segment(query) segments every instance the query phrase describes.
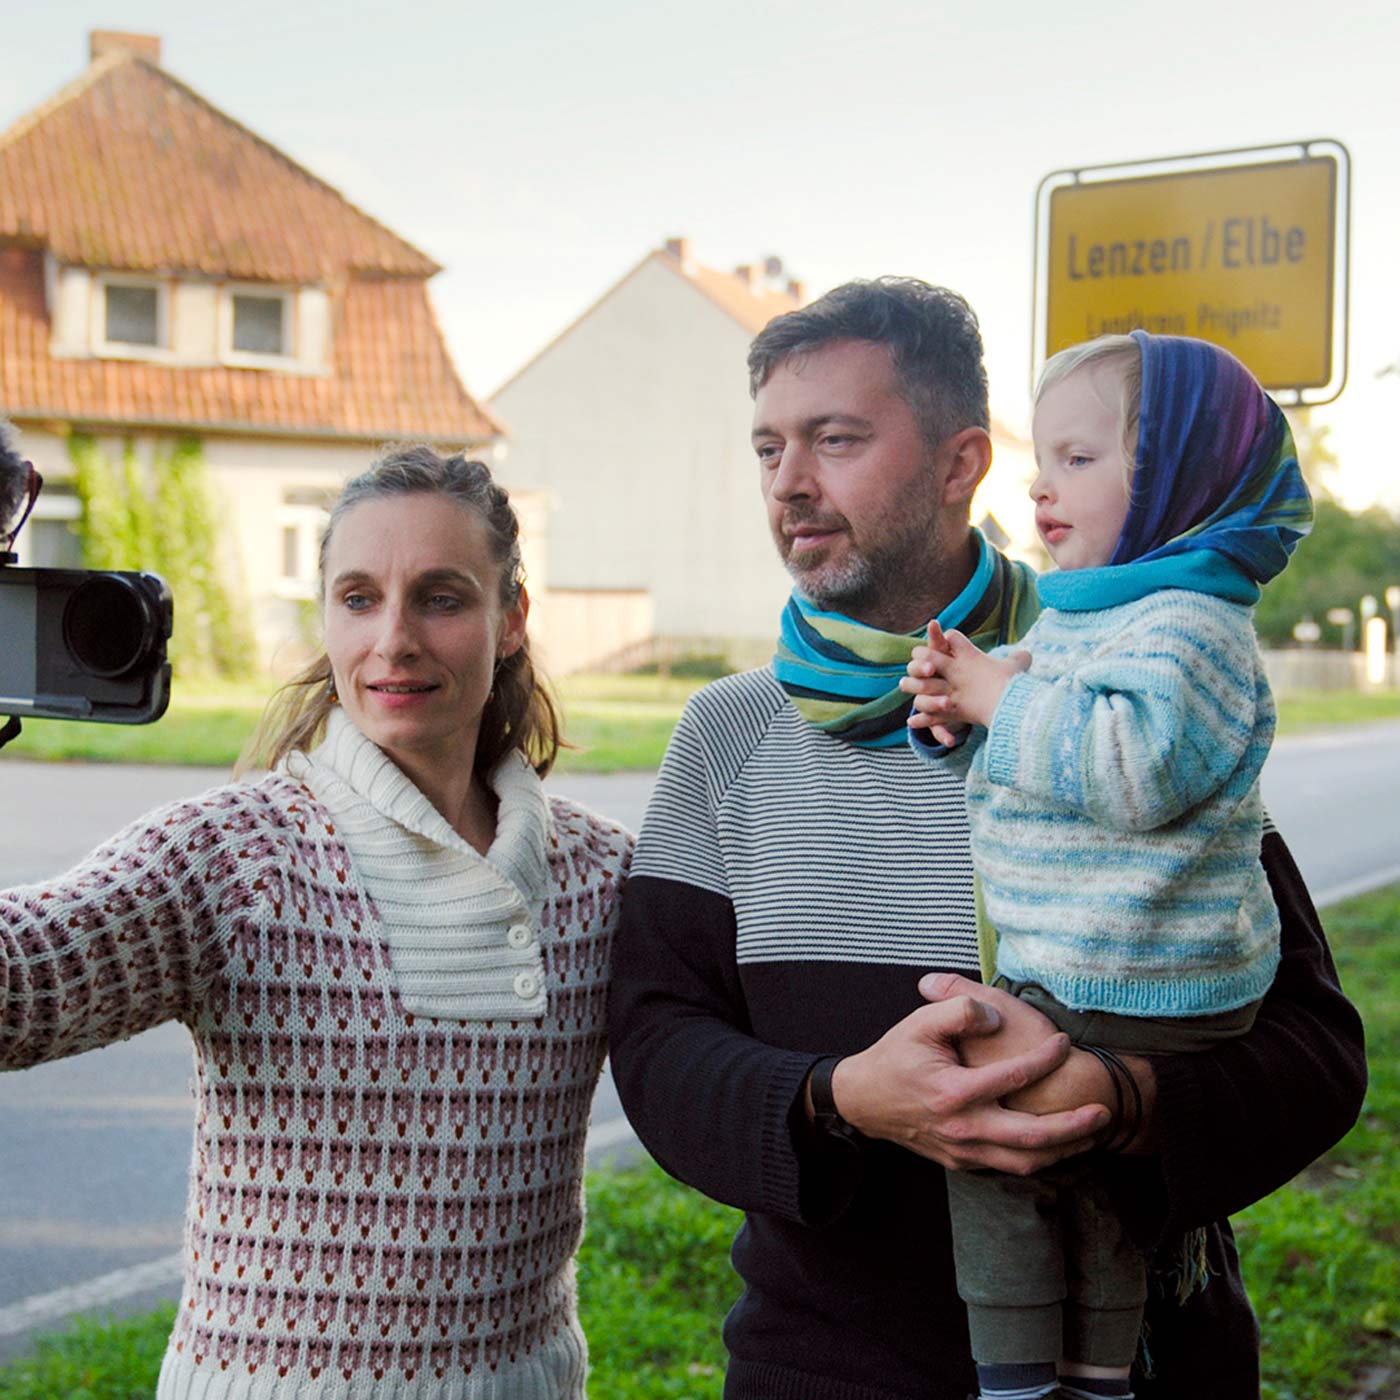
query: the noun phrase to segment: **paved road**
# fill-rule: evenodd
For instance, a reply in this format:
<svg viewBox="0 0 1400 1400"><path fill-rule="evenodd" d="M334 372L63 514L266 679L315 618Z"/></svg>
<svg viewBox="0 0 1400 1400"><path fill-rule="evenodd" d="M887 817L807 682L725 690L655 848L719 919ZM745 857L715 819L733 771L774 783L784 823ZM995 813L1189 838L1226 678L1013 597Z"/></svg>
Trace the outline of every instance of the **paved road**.
<svg viewBox="0 0 1400 1400"><path fill-rule="evenodd" d="M1289 845L1317 901L1322 905L1400 878L1400 720L1277 740L1263 773L1262 790L1267 810Z"/></svg>
<svg viewBox="0 0 1400 1400"><path fill-rule="evenodd" d="M128 1307L172 1294L190 1148L190 1046L183 1029L168 1025L117 1046L20 1074L0 1076L0 1358L23 1343L23 1302L100 1276L116 1275ZM1279 741L1265 771L1264 797L1316 894L1324 899L1385 878L1400 879L1400 722ZM28 764L0 762L0 789L7 813L0 823L0 887L46 876L63 867L125 821L160 802L196 792L225 778L217 771ZM651 789L652 775L558 779L551 785L636 828ZM604 1082L593 1118L605 1137L626 1131L610 1083ZM53 1307L109 1301L101 1294L85 1301L68 1292ZM53 1308L36 1321L52 1326Z"/></svg>

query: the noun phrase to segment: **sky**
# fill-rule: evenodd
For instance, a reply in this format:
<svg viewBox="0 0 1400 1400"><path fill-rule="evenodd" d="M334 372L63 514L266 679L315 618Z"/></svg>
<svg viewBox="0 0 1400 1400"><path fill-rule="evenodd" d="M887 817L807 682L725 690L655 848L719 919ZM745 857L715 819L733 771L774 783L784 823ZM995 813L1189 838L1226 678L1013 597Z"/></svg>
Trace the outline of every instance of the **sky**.
<svg viewBox="0 0 1400 1400"><path fill-rule="evenodd" d="M288 153L445 266L431 286L441 322L468 388L484 399L667 236L689 236L697 260L721 268L774 255L815 294L852 277L908 273L961 290L981 316L995 414L1017 431L1028 428L1034 190L1051 170L1318 138L1342 141L1353 159L1349 382L1336 404L1315 411L1343 462L1339 486L1347 505L1400 507L1400 372L1376 376L1400 357L1400 13L1390 4L1358 0L1342 15L1296 0L1179 0L1170 7L985 0L978 7L893 0L713 0L707 5L621 0L535 0L529 5L406 0L394 7L351 0L245 0L204 13L185 0L6 0L0 87L0 129L82 72L93 27L160 34L168 71Z"/></svg>

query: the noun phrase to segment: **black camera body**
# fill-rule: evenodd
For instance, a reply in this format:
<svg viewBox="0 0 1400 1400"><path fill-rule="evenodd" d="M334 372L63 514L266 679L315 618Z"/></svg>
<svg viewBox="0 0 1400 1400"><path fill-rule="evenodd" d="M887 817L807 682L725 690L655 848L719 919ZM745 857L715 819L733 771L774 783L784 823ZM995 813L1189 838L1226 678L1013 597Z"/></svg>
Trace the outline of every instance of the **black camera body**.
<svg viewBox="0 0 1400 1400"><path fill-rule="evenodd" d="M0 563L0 715L142 725L161 718L170 700L171 672L165 650L173 625L173 601L166 583L153 573L17 567Z"/></svg>
<svg viewBox="0 0 1400 1400"><path fill-rule="evenodd" d="M169 703L171 675L165 649L173 624L173 603L167 584L152 573L19 567L12 548L42 489L43 477L19 453L8 425L0 418L0 719L9 719L0 730L0 747L18 734L23 717L144 725L160 718Z"/></svg>

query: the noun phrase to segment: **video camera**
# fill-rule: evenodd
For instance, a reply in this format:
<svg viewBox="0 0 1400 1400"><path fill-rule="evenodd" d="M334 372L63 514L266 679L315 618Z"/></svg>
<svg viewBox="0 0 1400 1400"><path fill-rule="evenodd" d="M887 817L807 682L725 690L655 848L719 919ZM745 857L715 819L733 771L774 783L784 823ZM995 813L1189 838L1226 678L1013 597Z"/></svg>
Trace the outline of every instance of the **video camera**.
<svg viewBox="0 0 1400 1400"><path fill-rule="evenodd" d="M0 743L18 733L17 719L32 717L121 724L148 724L160 718L169 703L171 670L165 654L173 623L173 601L166 583L154 573L18 567L13 545L42 488L42 476L12 446L4 424L0 421L0 718L11 717Z"/></svg>

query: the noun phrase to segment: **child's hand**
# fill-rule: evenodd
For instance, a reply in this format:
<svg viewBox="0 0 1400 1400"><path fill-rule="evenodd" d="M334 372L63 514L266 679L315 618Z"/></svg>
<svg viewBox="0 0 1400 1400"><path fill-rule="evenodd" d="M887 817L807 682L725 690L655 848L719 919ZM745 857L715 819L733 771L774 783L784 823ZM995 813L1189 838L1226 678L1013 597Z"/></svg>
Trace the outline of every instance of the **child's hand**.
<svg viewBox="0 0 1400 1400"><path fill-rule="evenodd" d="M1015 676L1029 667L1032 658L1024 650L1004 659L985 656L960 631L943 632L936 621L929 624L927 644L915 648L899 688L915 697L909 724L911 728L930 728L940 743L956 745L960 731L972 724L988 725L1005 688Z"/></svg>
<svg viewBox="0 0 1400 1400"><path fill-rule="evenodd" d="M945 724L926 715L914 714L909 717L908 727L913 728L928 727L936 743L948 749L957 747L962 743L971 726L961 723Z"/></svg>

